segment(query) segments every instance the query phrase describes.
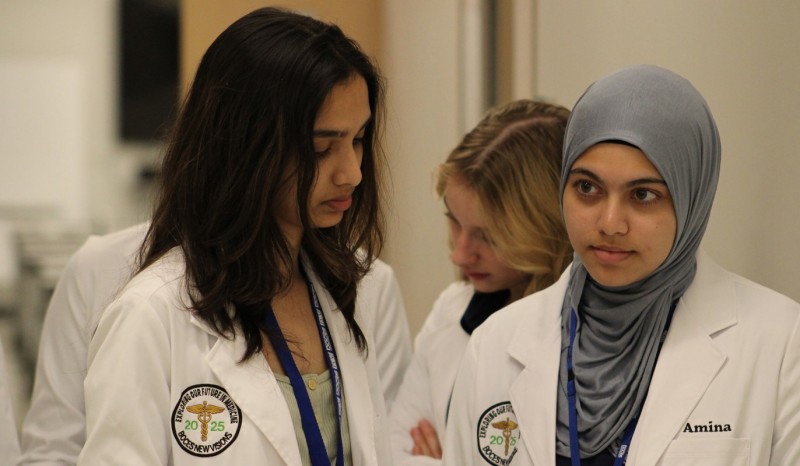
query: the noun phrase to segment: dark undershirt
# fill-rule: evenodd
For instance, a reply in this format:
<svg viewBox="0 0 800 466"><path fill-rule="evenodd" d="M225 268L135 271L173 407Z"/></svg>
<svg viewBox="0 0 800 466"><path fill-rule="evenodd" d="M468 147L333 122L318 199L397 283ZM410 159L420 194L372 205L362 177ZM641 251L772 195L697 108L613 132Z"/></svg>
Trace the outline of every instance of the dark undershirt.
<svg viewBox="0 0 800 466"><path fill-rule="evenodd" d="M475 292L468 305L461 319L460 323L462 328L466 333L470 334L492 314L506 305L510 296L510 292L508 289L489 293Z"/></svg>
<svg viewBox="0 0 800 466"><path fill-rule="evenodd" d="M581 466L613 466L615 458L610 452L606 451L590 458L581 458ZM556 457L556 466L572 466L571 459L567 457L557 456Z"/></svg>

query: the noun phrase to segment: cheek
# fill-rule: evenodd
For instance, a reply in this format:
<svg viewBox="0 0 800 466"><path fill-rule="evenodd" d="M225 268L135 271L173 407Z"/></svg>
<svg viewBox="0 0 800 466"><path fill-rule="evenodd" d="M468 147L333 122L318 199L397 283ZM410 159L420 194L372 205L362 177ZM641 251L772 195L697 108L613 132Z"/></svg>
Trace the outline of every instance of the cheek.
<svg viewBox="0 0 800 466"><path fill-rule="evenodd" d="M661 263L665 260L671 251L674 243L676 228L674 223L668 219L655 223L652 227L649 235L647 235L651 240L647 249L653 255L655 260Z"/></svg>
<svg viewBox="0 0 800 466"><path fill-rule="evenodd" d="M491 247L487 247L483 256L487 263L491 264L491 268L493 269L495 275L502 277L506 280L512 279L521 273L520 272L506 264L503 260L502 261Z"/></svg>
<svg viewBox="0 0 800 466"><path fill-rule="evenodd" d="M335 154L331 154L318 160L316 166L316 175L315 180L311 188L312 194L318 186L327 186L333 183L334 169L335 168L334 161Z"/></svg>
<svg viewBox="0 0 800 466"><path fill-rule="evenodd" d="M451 239L454 241L457 239L458 231L458 226L454 221L450 220L448 220L448 227Z"/></svg>
<svg viewBox="0 0 800 466"><path fill-rule="evenodd" d="M674 245L676 229L674 223L668 223L670 224L661 225L660 230L658 233L660 239L661 237L661 247L664 258L669 255Z"/></svg>
<svg viewBox="0 0 800 466"><path fill-rule="evenodd" d="M571 237L578 232L587 221L587 213L584 209L580 209L576 204L573 198L567 192L563 199L563 219L569 236Z"/></svg>
<svg viewBox="0 0 800 466"><path fill-rule="evenodd" d="M568 238L574 243L575 241L583 236L589 224L588 218L577 215L575 211L568 211L565 205L564 214L564 223Z"/></svg>

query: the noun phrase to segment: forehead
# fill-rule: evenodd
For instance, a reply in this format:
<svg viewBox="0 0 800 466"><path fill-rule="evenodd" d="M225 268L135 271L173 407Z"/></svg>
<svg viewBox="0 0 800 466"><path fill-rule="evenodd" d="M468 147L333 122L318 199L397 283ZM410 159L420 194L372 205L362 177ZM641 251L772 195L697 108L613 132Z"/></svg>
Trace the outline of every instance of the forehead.
<svg viewBox="0 0 800 466"><path fill-rule="evenodd" d="M371 116L371 111L369 101L368 88L366 82L362 76L356 74L348 79L334 86L326 97L315 119L315 129L337 130L342 131L361 128Z"/></svg>
<svg viewBox="0 0 800 466"><path fill-rule="evenodd" d="M577 170L588 170L602 178L613 178L617 179L646 177L662 179L661 175L658 170L639 148L625 144L610 142L593 145L577 158L569 171L573 173Z"/></svg>
<svg viewBox="0 0 800 466"><path fill-rule="evenodd" d="M444 202L448 210L463 226L471 226L480 228L484 225L484 221L480 199L476 191L459 176L451 176L447 181L443 197Z"/></svg>

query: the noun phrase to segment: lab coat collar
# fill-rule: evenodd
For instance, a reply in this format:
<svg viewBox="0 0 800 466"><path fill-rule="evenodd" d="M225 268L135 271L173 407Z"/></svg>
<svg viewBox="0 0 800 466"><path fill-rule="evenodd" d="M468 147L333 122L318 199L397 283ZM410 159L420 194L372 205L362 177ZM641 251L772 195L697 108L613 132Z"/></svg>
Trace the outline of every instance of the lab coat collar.
<svg viewBox="0 0 800 466"><path fill-rule="evenodd" d="M673 439L682 429L692 410L725 363L727 355L713 340L714 335L736 324L735 288L727 273L702 251L697 254L698 267L695 279L679 302L653 377L645 404L631 447L628 464L639 466L655 465ZM555 453L556 402L561 346L561 309L569 278L571 266L562 275L558 282L542 292L529 296L511 306L523 306L529 310L510 338L508 354L523 366L510 388L510 399L519 421L523 442L534 464L554 464Z"/></svg>
<svg viewBox="0 0 800 466"><path fill-rule="evenodd" d="M556 413L556 400L561 341L561 309L568 282L571 267L568 267L557 282L545 290L517 301L512 306L523 306L527 309L516 331L512 334L508 350L509 355L524 367L510 387L510 400L518 420L522 442L534 464L550 465L555 463Z"/></svg>
<svg viewBox="0 0 800 466"><path fill-rule="evenodd" d="M271 444L287 465L301 465L301 458L292 426L293 424L286 401L270 368L265 359L257 354L243 362L239 363L245 351L245 341L240 334L238 338L230 339L219 337L207 354L205 359L214 374L243 413L249 417Z"/></svg>
<svg viewBox="0 0 800 466"><path fill-rule="evenodd" d="M638 466L651 466L656 464L676 435L680 433L690 414L723 366L728 357L723 348L714 342L714 336L737 323L734 282L728 278L730 274L725 271L703 252L699 252L697 272L693 282L678 303L670 329L659 357L629 455L629 463Z"/></svg>
<svg viewBox="0 0 800 466"><path fill-rule="evenodd" d="M312 267L303 255L305 269L314 286L322 307L324 316L330 331L344 384L344 396L349 422L351 445L372 445L372 448L351 448L353 464L355 466L379 464L374 443L375 420L376 418L370 390L371 385L366 368L366 353L362 354L356 345L344 316L327 290L321 283Z"/></svg>
<svg viewBox="0 0 800 466"><path fill-rule="evenodd" d="M271 369L264 358L256 355L244 362L239 362L245 352L245 342L239 329L237 338L229 339L221 337L205 322L192 315L191 322L217 340L207 354L206 361L224 388L245 414L250 417L288 465L302 465L292 425L292 420L285 400ZM359 351L353 341L346 321L331 296L321 282L306 256L301 255L305 270L317 294L331 335L344 382L345 403L348 415L350 436L352 445L372 443L375 417L372 403L363 401L371 399L369 389L370 385L364 362L365 357ZM359 451L374 453L374 449L352 449L354 465L377 464L377 457L362 458L356 457ZM372 422L363 422L368 419Z"/></svg>

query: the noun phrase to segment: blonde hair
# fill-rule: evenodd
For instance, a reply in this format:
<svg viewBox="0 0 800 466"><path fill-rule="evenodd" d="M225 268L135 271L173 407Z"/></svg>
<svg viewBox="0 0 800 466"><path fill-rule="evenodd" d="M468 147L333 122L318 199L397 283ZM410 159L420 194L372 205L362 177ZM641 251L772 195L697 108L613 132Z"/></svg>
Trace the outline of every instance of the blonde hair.
<svg viewBox="0 0 800 466"><path fill-rule="evenodd" d="M531 275L525 295L541 290L556 281L572 259L572 251L560 213L559 187L563 141L569 110L561 106L527 100L517 100L490 110L473 130L465 135L461 142L438 168L436 190L439 196L443 196L448 180L455 176L476 192L486 224L488 236L499 258L508 266Z"/></svg>

